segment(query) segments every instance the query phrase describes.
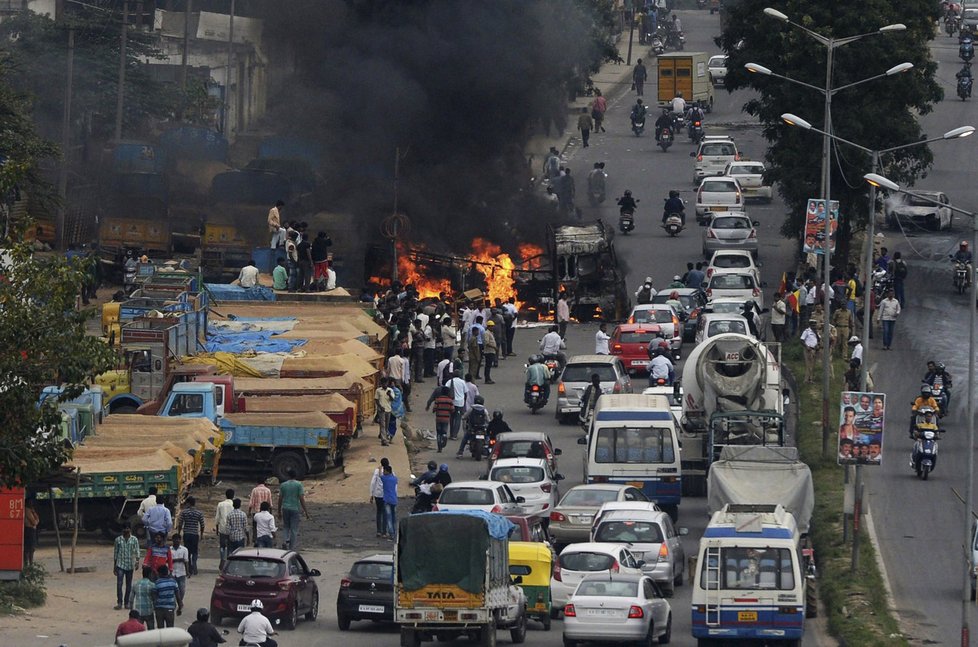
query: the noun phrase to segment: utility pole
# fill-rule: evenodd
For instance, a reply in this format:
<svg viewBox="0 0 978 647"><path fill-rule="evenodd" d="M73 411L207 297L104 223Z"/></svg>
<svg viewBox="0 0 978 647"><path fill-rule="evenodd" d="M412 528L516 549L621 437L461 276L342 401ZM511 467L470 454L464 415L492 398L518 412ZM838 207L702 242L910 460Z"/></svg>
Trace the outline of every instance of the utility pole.
<svg viewBox="0 0 978 647"><path fill-rule="evenodd" d="M61 143L62 157L58 177L58 191L60 202L57 213L56 224L56 233L55 237L57 249L64 249L66 212L68 166L70 162L69 150L71 141L70 135L73 74L74 42L75 33L73 28L69 28L65 93L62 126L62 139Z"/></svg>
<svg viewBox="0 0 978 647"><path fill-rule="evenodd" d="M230 130L231 106L231 87L232 65L234 29L235 0L231 0L228 40L225 93L225 105L224 136L228 137Z"/></svg>
<svg viewBox="0 0 978 647"><path fill-rule="evenodd" d="M190 28L190 23L192 12L193 0L186 0L186 5L184 15L184 26L183 41L181 61L181 89L186 94L188 75L188 55ZM187 99L184 96L184 101Z"/></svg>
<svg viewBox="0 0 978 647"><path fill-rule="evenodd" d="M126 74L127 52L128 6L128 0L123 0L123 10L120 41L120 52L118 78L118 87L116 111L115 134L115 142L121 141L122 136L125 84Z"/></svg>
<svg viewBox="0 0 978 647"><path fill-rule="evenodd" d="M398 233L398 190L399 176L400 148L396 147L395 154L393 207L392 253L393 257L392 270L392 282L397 281L398 277L397 239Z"/></svg>

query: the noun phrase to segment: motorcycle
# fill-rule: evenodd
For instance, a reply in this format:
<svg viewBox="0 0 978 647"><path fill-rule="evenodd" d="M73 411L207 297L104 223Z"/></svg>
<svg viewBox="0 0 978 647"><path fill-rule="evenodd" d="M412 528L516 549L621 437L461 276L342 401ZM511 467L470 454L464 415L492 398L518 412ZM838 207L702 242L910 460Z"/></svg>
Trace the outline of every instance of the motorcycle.
<svg viewBox="0 0 978 647"><path fill-rule="evenodd" d="M683 229L682 219L679 213L670 213L667 217L662 226L667 233L672 237L677 236Z"/></svg>
<svg viewBox="0 0 978 647"><path fill-rule="evenodd" d="M672 129L674 133L681 133L686 127L687 122L684 114L678 113L673 114L673 127Z"/></svg>
<svg viewBox="0 0 978 647"><path fill-rule="evenodd" d="M485 428L474 429L472 439L469 444L471 455L474 461L480 461L484 454L486 443L486 432Z"/></svg>
<svg viewBox="0 0 978 647"><path fill-rule="evenodd" d="M524 401L531 410L531 414L535 414L539 410L543 408L547 405L547 396L545 390L539 385L534 384L526 387L524 394Z"/></svg>
<svg viewBox="0 0 978 647"><path fill-rule="evenodd" d="M592 206L596 206L604 201L606 197L606 184L607 174L601 169L597 169L588 176L588 196L589 202Z"/></svg>
<svg viewBox="0 0 978 647"><path fill-rule="evenodd" d="M971 264L967 262L958 261L951 256L954 267L953 285L958 294L963 294L970 286Z"/></svg>
<svg viewBox="0 0 978 647"><path fill-rule="evenodd" d="M678 51L682 51L685 43L685 37L682 31L670 30L667 35L665 45Z"/></svg>
<svg viewBox="0 0 978 647"><path fill-rule="evenodd" d="M619 221L619 229L623 235L625 235L634 230L634 211L629 208L623 208L620 210Z"/></svg>
<svg viewBox="0 0 978 647"><path fill-rule="evenodd" d="M948 16L945 20L945 30L948 36L953 37L956 32L959 28L959 20L957 16Z"/></svg>
<svg viewBox="0 0 978 647"><path fill-rule="evenodd" d="M931 388L932 388L932 395L938 403L940 408L939 417L942 418L948 414L950 393L949 390L944 388L941 379L935 379L935 381Z"/></svg>
<svg viewBox="0 0 978 647"><path fill-rule="evenodd" d="M636 137L640 136L644 133L645 123L645 119L644 117L639 120L632 118L631 122L632 126L632 130Z"/></svg>
<svg viewBox="0 0 978 647"><path fill-rule="evenodd" d="M959 57L966 62L970 62L974 56L974 44L971 36L966 36L961 41L959 48Z"/></svg>
<svg viewBox="0 0 978 647"><path fill-rule="evenodd" d="M661 38L657 35L652 37L651 42L651 48L654 54L658 56L665 52L665 47L663 42Z"/></svg>
<svg viewBox="0 0 978 647"><path fill-rule="evenodd" d="M551 383L556 383L561 371L560 362L556 356L552 355L546 356L545 354L543 362L550 372L551 376Z"/></svg>
<svg viewBox="0 0 978 647"><path fill-rule="evenodd" d="M663 127L658 140L658 145L661 149L666 153L673 142L673 133L671 128Z"/></svg>
<svg viewBox="0 0 978 647"><path fill-rule="evenodd" d="M702 140L704 136L704 132L701 121L697 119L694 119L690 121L688 128L688 136L692 143L698 145Z"/></svg>
<svg viewBox="0 0 978 647"><path fill-rule="evenodd" d="M957 87L957 94L963 101L971 97L973 82L973 77L969 76L962 76L958 78Z"/></svg>
<svg viewBox="0 0 978 647"><path fill-rule="evenodd" d="M917 434L912 452L911 461L911 466L918 477L923 480L927 480L930 472L935 468L938 452L938 438L941 431L926 430Z"/></svg>

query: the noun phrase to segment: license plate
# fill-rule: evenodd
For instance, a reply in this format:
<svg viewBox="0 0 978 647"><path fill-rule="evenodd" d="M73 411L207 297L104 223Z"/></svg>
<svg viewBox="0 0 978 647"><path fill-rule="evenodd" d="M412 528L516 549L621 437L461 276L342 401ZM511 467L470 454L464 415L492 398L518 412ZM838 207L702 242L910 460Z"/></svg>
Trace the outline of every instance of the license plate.
<svg viewBox="0 0 978 647"><path fill-rule="evenodd" d="M647 360L632 360L631 362L632 366L640 366L645 367L649 365L651 361Z"/></svg>
<svg viewBox="0 0 978 647"><path fill-rule="evenodd" d="M709 206L709 210L715 212L723 212L727 211L727 206L713 205Z"/></svg>
<svg viewBox="0 0 978 647"><path fill-rule="evenodd" d="M576 517L572 517L572 522L582 524L586 524L590 525L593 519L592 515L580 515Z"/></svg>
<svg viewBox="0 0 978 647"><path fill-rule="evenodd" d="M377 605L358 605L358 611L362 613L377 613L381 614L384 613L384 607Z"/></svg>
<svg viewBox="0 0 978 647"><path fill-rule="evenodd" d="M739 611L738 614L738 622L756 622L758 618L757 611Z"/></svg>
<svg viewBox="0 0 978 647"><path fill-rule="evenodd" d="M614 611L606 609L586 609L586 615L593 616L609 616L614 615Z"/></svg>
<svg viewBox="0 0 978 647"><path fill-rule="evenodd" d="M249 604L239 604L236 608L238 612L242 612L249 613L251 612L251 605Z"/></svg>

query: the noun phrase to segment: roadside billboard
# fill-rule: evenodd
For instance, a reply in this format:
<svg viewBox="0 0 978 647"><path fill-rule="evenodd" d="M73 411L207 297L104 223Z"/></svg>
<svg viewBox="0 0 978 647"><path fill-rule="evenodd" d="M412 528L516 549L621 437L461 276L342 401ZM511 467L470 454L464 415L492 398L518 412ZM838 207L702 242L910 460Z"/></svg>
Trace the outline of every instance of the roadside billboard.
<svg viewBox="0 0 978 647"><path fill-rule="evenodd" d="M805 235L803 245L803 252L808 253L823 254L825 246L825 201L818 199L809 199L807 204L805 220ZM830 233L829 252L834 254L836 241L836 232L838 227L839 207L838 201L830 201Z"/></svg>
<svg viewBox="0 0 978 647"><path fill-rule="evenodd" d="M843 465L851 464L872 465L880 465L882 458L883 437L885 413L885 393L846 391L841 394L838 448L838 464Z"/></svg>

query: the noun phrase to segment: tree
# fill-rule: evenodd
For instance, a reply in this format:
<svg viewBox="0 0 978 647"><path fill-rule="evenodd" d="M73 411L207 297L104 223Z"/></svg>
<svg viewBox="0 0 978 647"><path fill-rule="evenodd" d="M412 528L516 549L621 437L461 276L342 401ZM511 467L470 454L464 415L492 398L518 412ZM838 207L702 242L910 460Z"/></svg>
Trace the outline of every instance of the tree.
<svg viewBox="0 0 978 647"><path fill-rule="evenodd" d="M795 22L823 35L838 38L874 31L891 23L905 23L906 31L871 36L835 49L833 84L835 88L876 75L902 62L913 62L914 70L836 93L832 102L833 133L875 151L924 139L917 116L928 113L944 94L934 78L937 65L930 57L928 43L934 36L938 6L929 0L868 0L862 3L817 2L813 0L788 0L777 7ZM790 210L781 229L787 237L800 237L807 199L820 197L821 135L785 125L779 115L791 111L821 129L824 121L823 94L784 80L747 72L743 66L751 61L769 68L779 74L824 88L826 49L801 31L762 14L768 0L743 0L724 3L725 21L720 43L728 56L727 91L752 88L761 95L746 102L743 110L759 119L770 146L765 157L770 166L768 179L779 183L779 191ZM832 144L832 199L840 201L840 242L868 217L866 190L862 175L870 170L870 157L850 147ZM881 160L884 175L907 185L931 166L932 154L925 145L902 150Z"/></svg>
<svg viewBox="0 0 978 647"><path fill-rule="evenodd" d="M21 232L8 228L0 245L4 252L0 257L0 486L24 485L62 465L70 452L58 436L62 416L52 404L38 408L37 402L41 389L48 384L65 384L62 401L77 397L87 379L110 368L114 362L114 354L102 341L85 333L85 322L92 313L75 310L75 301L89 268L85 261L69 261L59 256L43 258L33 255L30 245L16 242ZM30 101L12 90L0 73L0 156L0 195L8 196L19 188L39 186L37 167L40 162L57 154L57 148L37 136L29 113Z"/></svg>

